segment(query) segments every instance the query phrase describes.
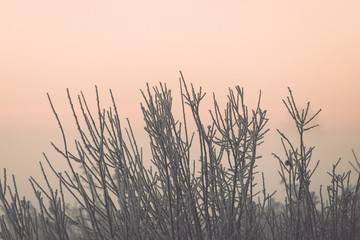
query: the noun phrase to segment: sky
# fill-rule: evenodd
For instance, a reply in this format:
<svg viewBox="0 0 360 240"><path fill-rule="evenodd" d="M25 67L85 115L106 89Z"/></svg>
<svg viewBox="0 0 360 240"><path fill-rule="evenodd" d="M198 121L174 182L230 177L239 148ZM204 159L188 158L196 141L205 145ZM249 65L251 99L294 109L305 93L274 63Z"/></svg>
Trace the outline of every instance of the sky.
<svg viewBox="0 0 360 240"><path fill-rule="evenodd" d="M40 177L39 161L43 161L42 151L48 154L60 171L65 163L56 155L50 145L51 140L62 146L61 135L47 99L46 93L50 94L69 138L77 138L76 129L65 92L68 87L75 100L81 89L88 98L89 104L95 105L95 84L99 87L103 107L109 106L108 88L113 90L124 124L126 116L130 119L136 134L146 146L147 141L140 109L141 94L139 89L145 89L147 81L152 86L164 81L173 91L175 106L179 101L179 69L183 72L186 81L204 89L209 94L203 105L204 110L211 108L211 96L214 91L220 102L225 103L228 88L238 85L244 87L247 101L254 107L260 88L262 92L262 107L268 110L270 132L266 136L262 151L263 158L259 164L259 168L269 180L270 188L279 187L278 162L271 155L272 151L282 155L280 139L276 132L277 127L296 140L293 124L281 100L287 96L287 86L292 89L299 106L304 107L307 101L311 101L312 110L323 109L316 121L321 125L306 136L309 145L315 145L314 161L321 160L319 169L315 179L317 184L325 184L330 179L326 174L339 157L343 158L342 169L350 169L348 161L353 159L351 149L360 154L360 29L360 1L270 1L156 1L93 1L87 0L67 1L19 1L0 1L0 168L7 168L9 174L15 174L25 192L29 185L27 181L30 175Z"/></svg>

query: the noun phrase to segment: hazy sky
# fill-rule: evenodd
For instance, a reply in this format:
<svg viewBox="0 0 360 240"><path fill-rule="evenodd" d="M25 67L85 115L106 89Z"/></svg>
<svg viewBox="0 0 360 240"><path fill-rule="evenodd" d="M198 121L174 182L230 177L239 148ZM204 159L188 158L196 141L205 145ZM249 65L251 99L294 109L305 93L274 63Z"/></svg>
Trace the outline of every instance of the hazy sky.
<svg viewBox="0 0 360 240"><path fill-rule="evenodd" d="M262 165L270 179L277 175L278 162L269 154L273 151L282 154L275 128L290 132L292 124L281 101L287 94L287 86L291 87L299 104L304 106L309 99L314 109L323 108L318 121L321 126L307 138L317 146L314 158L322 160L318 179L328 179L324 173L340 156L344 157L343 167L348 168L347 160L351 160L351 149L355 148L360 158L360 1L193 1L66 1L19 1L13 0L0 2L0 168L6 168L24 182L31 175L39 175L38 161L42 160L42 152L51 153L50 140L62 145L58 128L47 101L46 92L50 93L68 134L75 134L75 128L66 98L66 87L75 95L82 89L89 98L89 103L94 104L94 84L98 85L106 108L109 99L108 88L112 89L115 94L122 117L129 117L138 135L143 136L143 122L139 106L141 99L139 88L144 89L146 81L153 85L160 81L169 84L177 97L179 72L181 69L187 81L203 87L208 93L214 92L223 100L229 86L242 85L251 104L261 88L263 93L263 105L269 112L271 131L263 148L264 157ZM57 155L52 154L54 162ZM211 105L203 105L205 109Z"/></svg>

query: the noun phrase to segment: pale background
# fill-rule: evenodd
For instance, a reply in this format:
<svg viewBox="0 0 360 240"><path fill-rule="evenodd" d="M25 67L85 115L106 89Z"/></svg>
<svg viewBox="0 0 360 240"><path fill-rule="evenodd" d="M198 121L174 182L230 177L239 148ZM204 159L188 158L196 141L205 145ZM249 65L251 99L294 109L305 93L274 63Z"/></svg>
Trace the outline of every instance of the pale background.
<svg viewBox="0 0 360 240"><path fill-rule="evenodd" d="M43 161L42 152L47 152L59 170L64 166L50 146L50 140L62 146L58 127L47 100L46 93L50 93L70 140L78 136L66 97L66 87L71 90L74 100L81 89L85 92L90 104L95 104L94 84L99 86L104 108L109 102L108 88L113 89L125 125L124 117L129 117L141 144L147 143L143 128L144 124L139 105L141 98L139 89L144 89L147 81L153 85L164 81L173 89L176 107L179 102L179 69L183 72L186 80L204 88L209 93L203 109L211 107L211 95L214 91L223 104L228 87L243 86L249 103L253 106L259 90L263 92L263 107L268 110L270 131L262 148L263 159L259 162L260 170L264 171L270 189L279 188L278 163L271 155L271 151L282 155L280 140L276 133L276 128L293 133L293 125L281 101L287 94L287 86L291 87L299 104L303 107L309 99L314 111L319 108L323 109L317 122L321 125L307 137L309 145L316 145L314 160L321 159L320 167L314 179L314 191L318 184L330 183L326 174L339 157L343 157L342 169L351 169L347 161L352 159L351 148L360 154L360 1L168 1L37 1L12 1L0 1L0 167L17 176L21 189L26 193L31 191L27 180L30 175L40 178L39 161Z"/></svg>

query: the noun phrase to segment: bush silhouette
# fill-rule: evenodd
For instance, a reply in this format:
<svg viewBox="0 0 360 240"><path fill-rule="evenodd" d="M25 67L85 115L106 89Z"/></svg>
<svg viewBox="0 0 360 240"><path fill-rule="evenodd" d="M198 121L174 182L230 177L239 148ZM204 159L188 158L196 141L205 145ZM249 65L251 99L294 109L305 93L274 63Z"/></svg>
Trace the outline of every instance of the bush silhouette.
<svg viewBox="0 0 360 240"><path fill-rule="evenodd" d="M71 152L60 120L49 95L49 100L63 137L63 147L53 146L67 164L70 170L58 172L44 153L45 160L58 180L58 186L52 186L42 164L40 164L46 185L42 187L35 178L31 177L30 182L38 201L35 205L19 195L14 175L12 184L8 185L5 168L3 181L0 181L0 206L3 212L0 219L0 238L5 239L238 239L355 239L359 234L359 207L360 165L354 153L358 181L355 187L349 186L350 172L337 174L337 162L329 173L332 179L324 198L321 187L318 197L310 190L311 178L319 163L311 163L313 147L306 147L303 134L315 127L312 123L321 110L309 116L310 102L304 110L298 110L291 89L284 104L294 121L299 135L300 142L297 147L278 129L284 149L283 157L273 154L279 161L279 173L286 191L285 203L281 205L273 200L274 193L267 193L264 176L257 173L258 149L268 131L266 111L260 107L261 91L256 109L249 110L244 101L244 90L238 86L229 90L228 100L223 111L214 98L210 113L212 125L205 126L199 113L199 107L205 95L201 88L197 91L187 84L181 74L180 87L183 118L179 120L173 116L171 91L163 84L152 88L148 85L142 94L144 101L141 107L145 122L145 128L150 140L151 156L144 156L135 138L129 120L125 129L121 124L114 97L110 89L113 106L106 110L101 108L97 87L97 114L91 113L82 92L78 97L80 111L76 110L68 90L68 97L80 137L75 143L76 151ZM188 125L189 117L195 122L195 131L191 132ZM255 176L262 185L262 191L255 191ZM144 168L144 159L153 163L154 169ZM190 117L185 113L186 109L190 110ZM76 205L69 207L69 203L74 201Z"/></svg>

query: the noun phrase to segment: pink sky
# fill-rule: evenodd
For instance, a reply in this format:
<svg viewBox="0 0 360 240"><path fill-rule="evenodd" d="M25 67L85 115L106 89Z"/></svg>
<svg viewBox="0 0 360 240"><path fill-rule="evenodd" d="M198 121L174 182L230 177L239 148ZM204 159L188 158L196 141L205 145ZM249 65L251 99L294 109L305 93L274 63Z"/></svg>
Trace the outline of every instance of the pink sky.
<svg viewBox="0 0 360 240"><path fill-rule="evenodd" d="M143 121L140 115L140 88L145 88L145 83L167 82L174 92L178 91L178 71L182 70L187 81L203 87L208 93L215 92L220 99L224 99L228 87L243 86L250 102L254 100L260 88L263 93L263 105L269 112L271 130L264 148L264 159L262 165L271 170L265 173L268 177L277 176L278 163L269 155L273 151L280 153L280 141L274 129L290 130L292 124L280 100L287 96L287 86L291 87L299 103L312 102L313 107L323 109L318 121L321 125L308 139L317 146L315 158L322 160L321 171L326 172L340 156L344 157L343 167L348 168L347 160L351 160L351 148L355 148L360 158L360 1L179 1L37 1L12 1L0 2L0 134L1 168L5 167L25 182L29 175L39 174L38 161L42 160L42 152L52 152L49 142L54 141L62 145L57 125L47 101L46 92L50 93L68 131L75 131L66 97L66 88L70 89L74 96L82 89L89 98L89 102L94 104L94 84L99 86L106 107L109 87L113 90L124 118L129 117L141 137Z"/></svg>

